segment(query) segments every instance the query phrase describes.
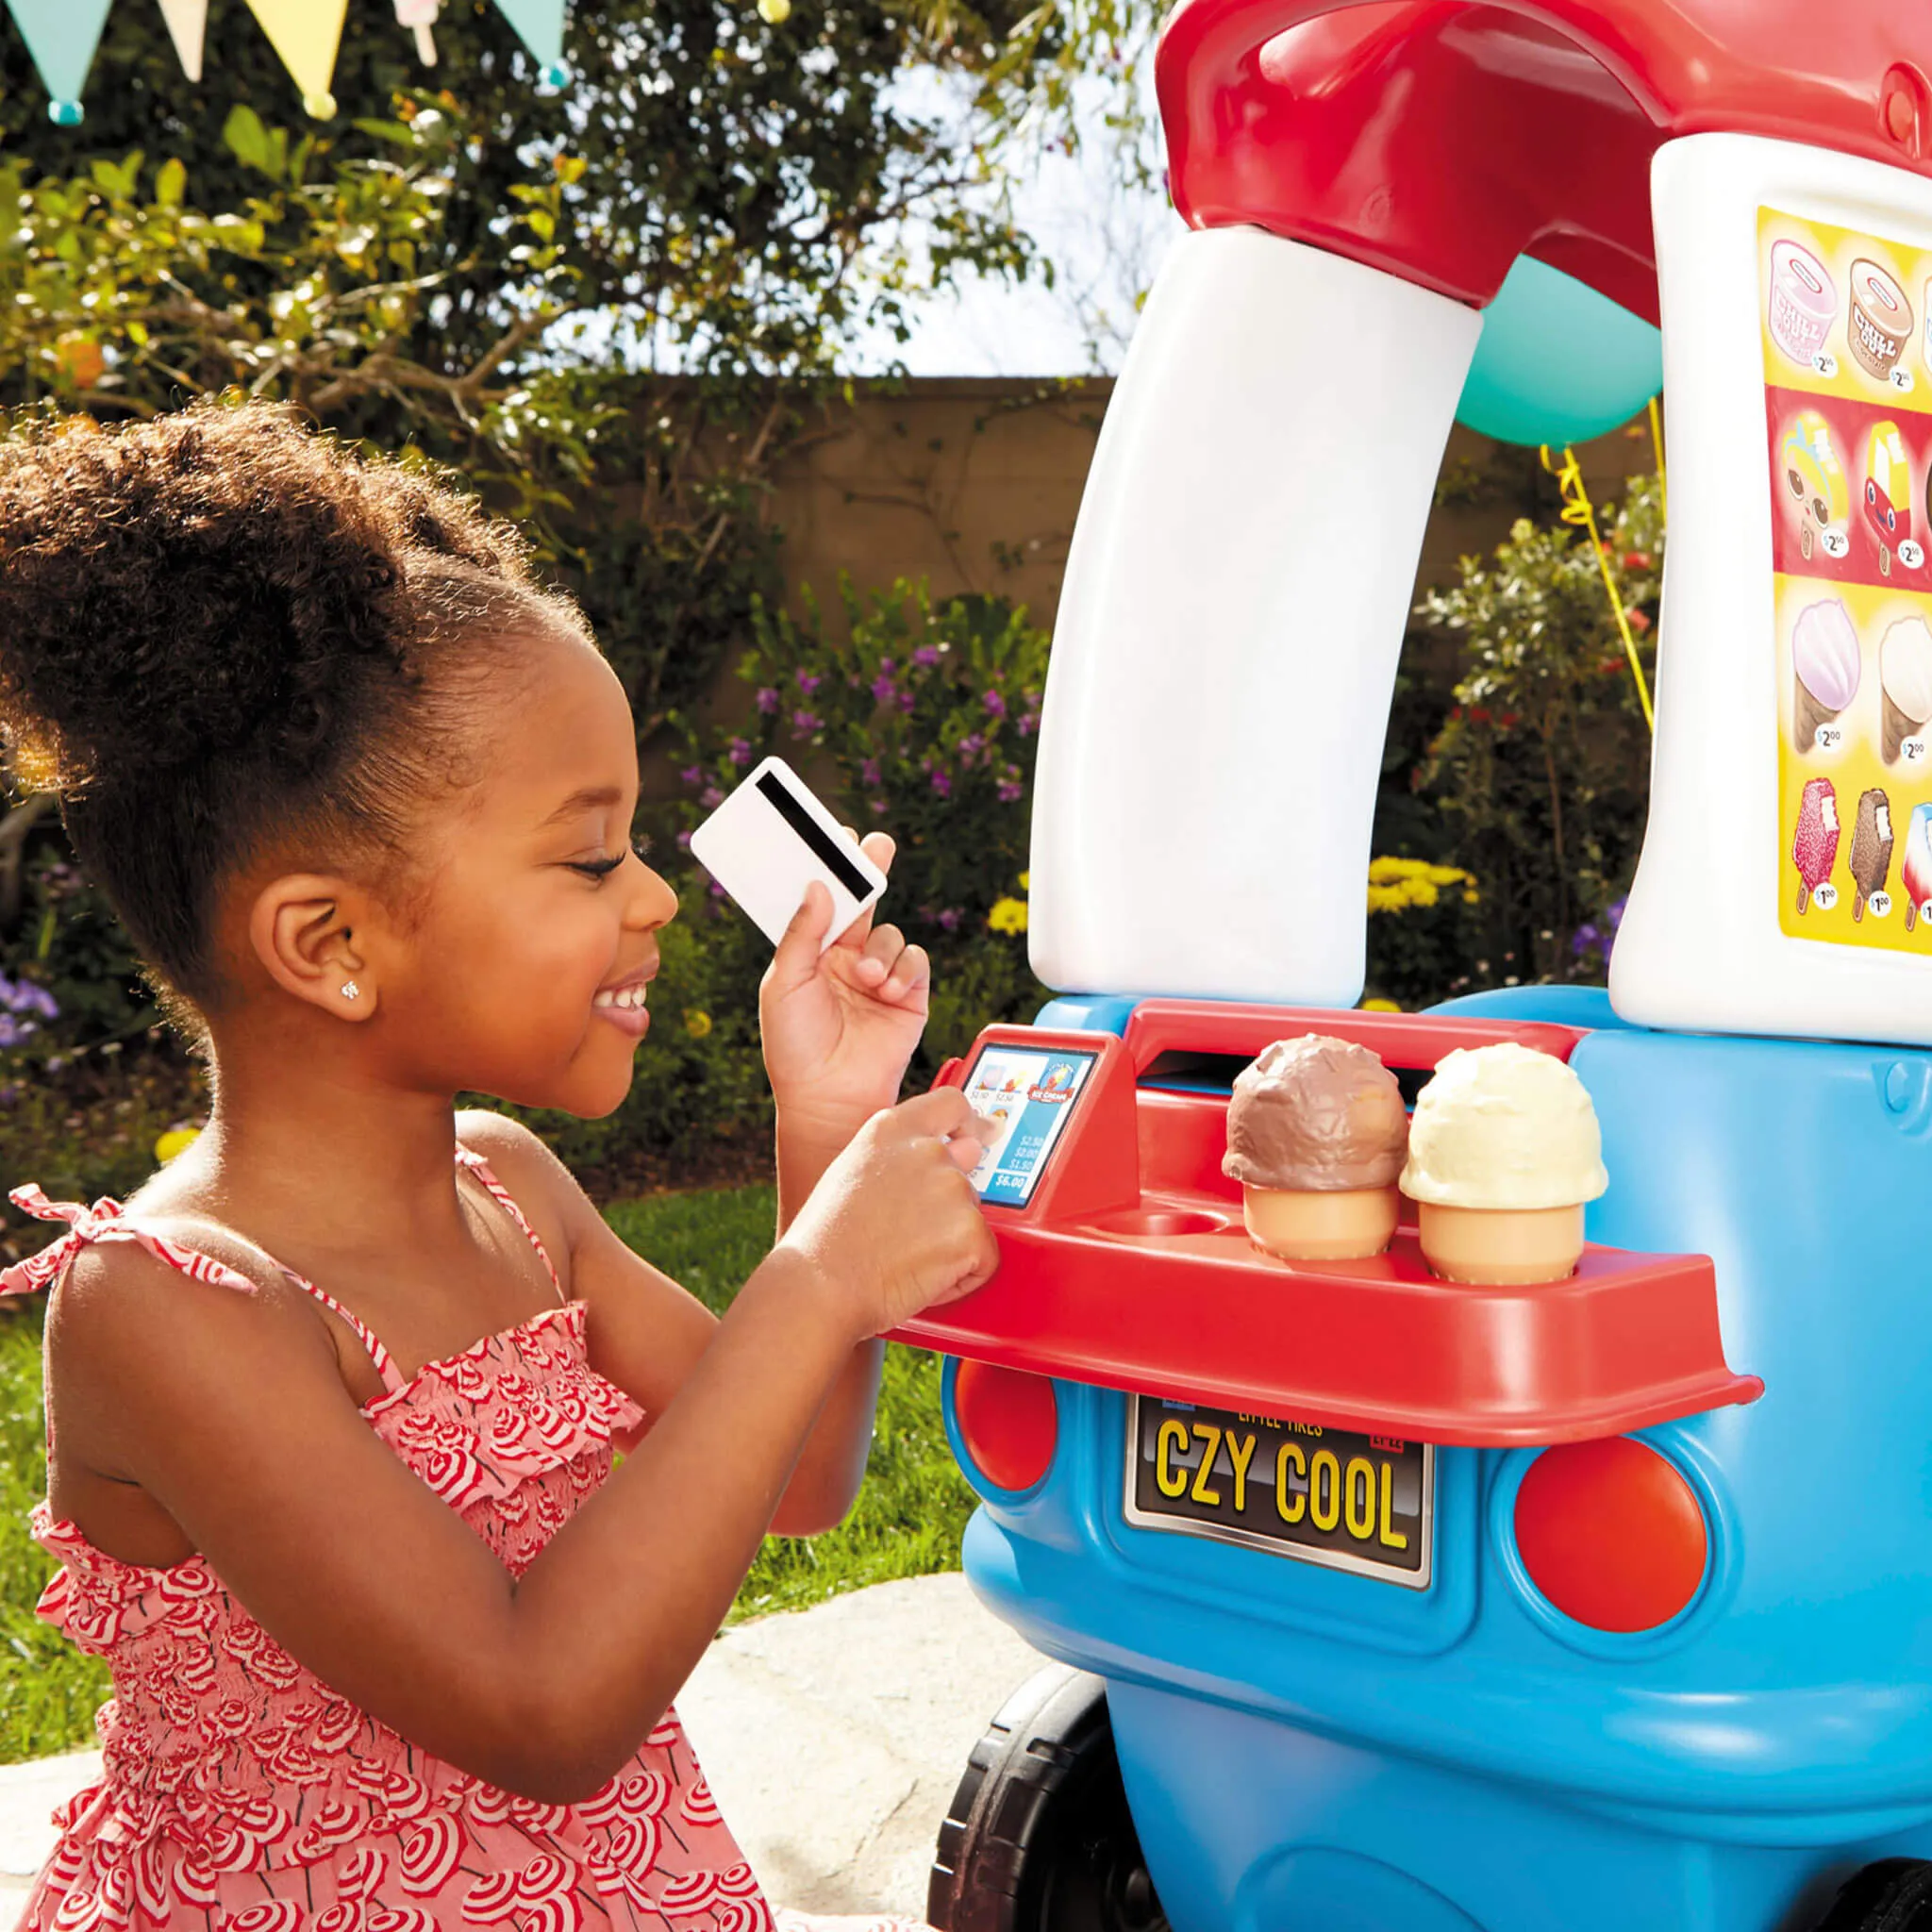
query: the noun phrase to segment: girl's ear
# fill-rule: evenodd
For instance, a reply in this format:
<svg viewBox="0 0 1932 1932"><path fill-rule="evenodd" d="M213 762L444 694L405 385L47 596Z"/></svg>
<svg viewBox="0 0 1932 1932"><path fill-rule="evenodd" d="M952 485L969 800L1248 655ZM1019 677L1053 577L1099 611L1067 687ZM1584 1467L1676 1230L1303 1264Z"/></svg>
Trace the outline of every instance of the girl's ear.
<svg viewBox="0 0 1932 1932"><path fill-rule="evenodd" d="M337 877L299 874L276 877L260 891L249 908L249 941L261 963L282 990L341 1019L365 1020L375 1013L380 996L366 933L358 928L378 913L365 892Z"/></svg>

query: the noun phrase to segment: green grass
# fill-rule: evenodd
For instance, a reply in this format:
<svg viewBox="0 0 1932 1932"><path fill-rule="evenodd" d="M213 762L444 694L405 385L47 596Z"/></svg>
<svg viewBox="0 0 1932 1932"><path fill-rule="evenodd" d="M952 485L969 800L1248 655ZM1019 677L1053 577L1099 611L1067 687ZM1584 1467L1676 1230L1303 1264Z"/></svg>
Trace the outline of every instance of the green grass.
<svg viewBox="0 0 1932 1932"><path fill-rule="evenodd" d="M888 1352L867 1481L852 1515L839 1529L816 1540L769 1539L738 1598L732 1620L800 1607L872 1583L955 1568L972 1497L950 1454L941 1419L939 1359L922 1353L891 1345ZM108 1690L106 1669L38 1622L32 1607L54 1566L29 1539L25 1517L44 1492L39 1305L0 1310L0 1763L16 1761L91 1742L92 1713ZM769 1186L670 1194L613 1206L607 1216L624 1240L714 1308L724 1308L768 1248L774 1199Z"/></svg>
<svg viewBox="0 0 1932 1932"><path fill-rule="evenodd" d="M10 1305L0 1318L0 1762L17 1761L92 1741L92 1714L108 1691L108 1674L101 1661L86 1656L33 1615L34 1605L55 1566L29 1536L26 1516L46 1492L41 1365L42 1302Z"/></svg>

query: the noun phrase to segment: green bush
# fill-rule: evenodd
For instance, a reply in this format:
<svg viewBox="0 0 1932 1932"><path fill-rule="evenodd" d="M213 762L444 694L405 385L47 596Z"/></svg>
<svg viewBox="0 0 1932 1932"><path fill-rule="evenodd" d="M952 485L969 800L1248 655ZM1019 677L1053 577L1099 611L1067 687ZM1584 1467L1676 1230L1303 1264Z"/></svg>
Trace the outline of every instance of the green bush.
<svg viewBox="0 0 1932 1932"><path fill-rule="evenodd" d="M1455 585L1427 593L1417 611L1454 639L1460 658L1453 702L1419 774L1423 796L1442 814L1443 847L1430 856L1468 869L1480 882L1480 916L1454 944L1468 947L1459 972L1441 985L1561 979L1600 974L1613 915L1635 868L1647 813L1650 738L1595 551L1573 527L1523 519L1491 558L1464 558ZM1603 554L1628 611L1646 681L1655 677L1655 614L1661 585L1663 532L1661 488L1655 476L1630 478L1623 506L1602 509Z"/></svg>

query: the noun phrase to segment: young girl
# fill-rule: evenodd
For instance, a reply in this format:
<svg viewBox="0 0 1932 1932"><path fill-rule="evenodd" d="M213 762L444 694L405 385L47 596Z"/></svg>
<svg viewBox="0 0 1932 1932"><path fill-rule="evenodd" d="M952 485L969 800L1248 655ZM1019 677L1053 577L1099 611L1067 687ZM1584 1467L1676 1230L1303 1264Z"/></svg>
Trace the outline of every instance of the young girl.
<svg viewBox="0 0 1932 1932"><path fill-rule="evenodd" d="M821 956L827 895L808 897L763 982L760 1021L778 1117L779 1240L721 1322L620 1242L541 1141L505 1118L454 1109L461 1091L599 1117L627 1091L673 893L627 843L639 782L626 700L572 605L534 584L516 536L422 473L354 458L270 407L200 407L112 432L40 427L0 446L0 724L24 783L58 790L75 852L123 916L174 1011L205 1033L215 1102L208 1131L124 1207L14 1199L69 1232L4 1279L10 1291L47 1287L48 1493L35 1533L61 1563L41 1613L112 1665L116 1696L100 1713L104 1777L72 1802L24 1917L29 1932L174 1925L225 1932L758 1930L772 1915L714 1806L670 1702L717 1629L765 1533L812 1534L845 1514L865 1466L884 1329L987 1278L995 1257L969 1185L975 1122L957 1091L891 1105L926 1010L927 959L891 927L856 928Z"/></svg>

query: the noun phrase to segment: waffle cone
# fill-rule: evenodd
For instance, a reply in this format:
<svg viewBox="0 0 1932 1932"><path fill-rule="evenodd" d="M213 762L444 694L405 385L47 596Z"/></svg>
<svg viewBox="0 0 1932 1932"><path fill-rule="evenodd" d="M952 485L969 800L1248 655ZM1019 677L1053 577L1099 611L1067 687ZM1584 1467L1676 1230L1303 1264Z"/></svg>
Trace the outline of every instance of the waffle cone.
<svg viewBox="0 0 1932 1932"><path fill-rule="evenodd" d="M1888 691L1883 696L1883 759L1888 766L1895 763L1901 755L1904 741L1921 731L1927 721L1909 718L1897 708Z"/></svg>
<svg viewBox="0 0 1932 1932"><path fill-rule="evenodd" d="M1560 1280L1573 1274L1584 1245L1584 1210L1581 1205L1543 1209L1483 1210L1419 1203L1419 1233L1424 1255L1433 1272L1444 1279L1474 1285L1523 1285Z"/></svg>
<svg viewBox="0 0 1932 1932"><path fill-rule="evenodd" d="M1399 1191L1390 1187L1330 1191L1271 1190L1244 1186L1244 1219L1251 1240L1263 1250L1284 1259L1312 1261L1365 1258L1385 1251L1395 1229L1399 1208Z"/></svg>
<svg viewBox="0 0 1932 1932"><path fill-rule="evenodd" d="M1792 737L1795 749L1804 755L1815 751L1815 733L1818 726L1830 722L1839 715L1838 709L1823 705L1809 691L1800 675L1793 675Z"/></svg>

